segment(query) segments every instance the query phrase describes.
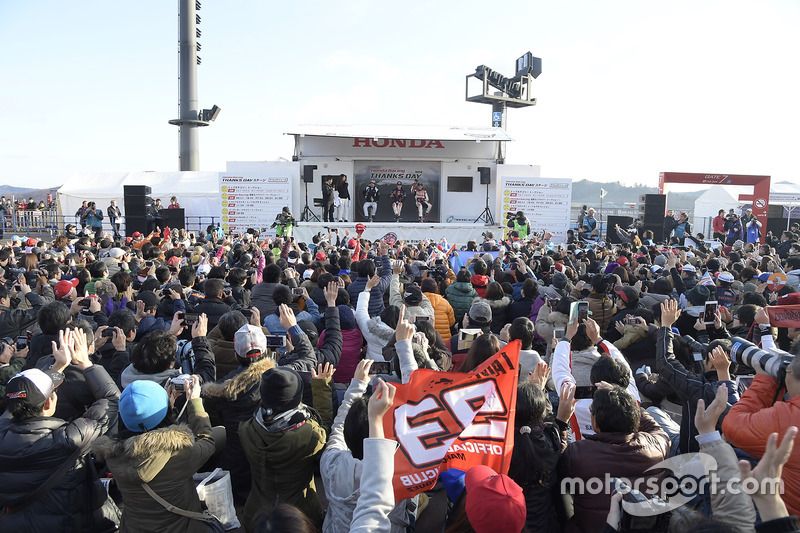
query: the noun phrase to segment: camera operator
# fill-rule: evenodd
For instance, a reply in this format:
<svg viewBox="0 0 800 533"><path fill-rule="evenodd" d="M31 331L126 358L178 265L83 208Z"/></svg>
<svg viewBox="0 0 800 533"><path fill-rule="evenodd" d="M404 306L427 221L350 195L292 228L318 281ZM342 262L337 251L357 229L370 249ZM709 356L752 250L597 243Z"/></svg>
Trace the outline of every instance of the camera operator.
<svg viewBox="0 0 800 533"><path fill-rule="evenodd" d="M271 228L276 228L276 237L291 237L292 229L296 224L295 219L291 213L289 207L285 206L282 210L276 217L275 221L272 223Z"/></svg>
<svg viewBox="0 0 800 533"><path fill-rule="evenodd" d="M723 432L727 440L734 446L758 458L762 458L766 452L768 439L772 433L785 434L789 427L800 426L800 359L796 357L800 349L800 345L796 341L791 348L791 359L785 367L784 385L780 383L776 375L782 372L768 373L764 368L764 362L772 362L772 357L781 357L773 352L765 358L763 352L752 357L749 361L756 372L754 379L739 401L731 408L722 425ZM789 512L794 515L800 514L800 448L794 448L783 470L781 478L785 486L783 497ZM768 332L762 330L762 346L770 351L774 346L774 342ZM757 318L758 324L765 324L766 311L762 311Z"/></svg>
<svg viewBox="0 0 800 533"><path fill-rule="evenodd" d="M510 229L516 232L520 240L524 240L531 232L529 222L523 211L517 211L516 214L512 213L508 213L507 217L509 218L507 225Z"/></svg>

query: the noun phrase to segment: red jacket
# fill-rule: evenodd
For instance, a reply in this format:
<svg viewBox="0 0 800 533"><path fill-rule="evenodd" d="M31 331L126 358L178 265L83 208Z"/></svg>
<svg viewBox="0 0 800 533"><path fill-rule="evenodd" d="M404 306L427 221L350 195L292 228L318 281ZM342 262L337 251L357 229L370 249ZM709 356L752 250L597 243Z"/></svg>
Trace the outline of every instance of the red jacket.
<svg viewBox="0 0 800 533"><path fill-rule="evenodd" d="M486 288L489 284L489 280L488 276L482 275L474 274L471 278L471 283L478 294L481 298L485 297Z"/></svg>
<svg viewBox="0 0 800 533"><path fill-rule="evenodd" d="M732 406L722 423L722 430L727 440L734 446L758 458L762 457L765 451L769 434L777 432L780 442L789 426L800 426L800 396L795 396L786 401L773 402L777 388L777 380L770 376L760 374L755 376L751 385L745 392L737 403ZM795 446L788 461L783 468L782 479L786 488L782 496L790 514L796 515L800 514L800 446Z"/></svg>
<svg viewBox="0 0 800 533"><path fill-rule="evenodd" d="M726 220L721 216L717 215L712 222L713 233L726 233L724 225Z"/></svg>

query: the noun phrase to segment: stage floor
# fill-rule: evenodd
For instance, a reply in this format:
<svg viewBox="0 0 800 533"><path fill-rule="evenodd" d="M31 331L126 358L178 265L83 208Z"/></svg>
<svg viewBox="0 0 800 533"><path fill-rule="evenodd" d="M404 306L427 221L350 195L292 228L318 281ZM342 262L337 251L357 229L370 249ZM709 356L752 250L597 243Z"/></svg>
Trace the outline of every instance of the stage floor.
<svg viewBox="0 0 800 533"><path fill-rule="evenodd" d="M366 229L362 237L372 241L379 239L390 233L396 234L398 238L410 242L418 242L424 239L431 239L439 241L443 236L450 245L456 244L460 247L470 240L482 241L482 232L492 231L497 239L502 237L502 227L497 225L489 226L482 224L424 223L410 222L406 223L378 222L371 223L365 222ZM293 234L298 241L311 242L312 237L319 232L327 234L326 228L339 229L340 235L344 236L345 230L349 230L351 236L355 236L355 222L330 223L326 222L298 222L298 226L293 229Z"/></svg>

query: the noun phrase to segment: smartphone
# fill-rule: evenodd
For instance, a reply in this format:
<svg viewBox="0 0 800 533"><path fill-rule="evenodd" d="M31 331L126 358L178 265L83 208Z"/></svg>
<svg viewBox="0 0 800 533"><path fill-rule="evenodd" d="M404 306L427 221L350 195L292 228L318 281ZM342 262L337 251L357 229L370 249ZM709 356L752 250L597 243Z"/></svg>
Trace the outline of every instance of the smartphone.
<svg viewBox="0 0 800 533"><path fill-rule="evenodd" d="M554 329L554 338L559 339L559 340L563 338L565 334L565 328L561 327L557 327L555 328Z"/></svg>
<svg viewBox="0 0 800 533"><path fill-rule="evenodd" d="M583 301L579 301L578 304L577 319L581 322L588 319L589 306L588 302Z"/></svg>
<svg viewBox="0 0 800 533"><path fill-rule="evenodd" d="M434 321L434 317L429 315L415 315L414 320L415 325L417 325L423 322L432 322Z"/></svg>
<svg viewBox="0 0 800 533"><path fill-rule="evenodd" d="M387 361L374 361L370 367L369 374L392 374L391 362Z"/></svg>
<svg viewBox="0 0 800 533"><path fill-rule="evenodd" d="M286 337L283 335L266 335L266 344L267 348L281 348L285 347L286 343Z"/></svg>
<svg viewBox="0 0 800 533"><path fill-rule="evenodd" d="M184 318L185 325L190 327L197 321L199 317L199 313L185 313Z"/></svg>
<svg viewBox="0 0 800 533"><path fill-rule="evenodd" d="M145 265L147 269L148 269L152 268L153 264L153 262L151 261L145 261Z"/></svg>
<svg viewBox="0 0 800 533"><path fill-rule="evenodd" d="M708 301L705 303L704 318L704 322L707 326L709 325L713 325L715 320L715 316L718 308L718 301Z"/></svg>
<svg viewBox="0 0 800 533"><path fill-rule="evenodd" d="M294 287L296 288L292 288L292 293L293 297L298 297L303 296L303 289L299 287Z"/></svg>
<svg viewBox="0 0 800 533"><path fill-rule="evenodd" d="M101 337L112 338L113 338L114 334L114 328L110 327L103 331Z"/></svg>
<svg viewBox="0 0 800 533"><path fill-rule="evenodd" d="M27 335L21 335L23 336L18 336L16 340L16 350L19 351L23 350L27 347L28 343L28 339Z"/></svg>
<svg viewBox="0 0 800 533"><path fill-rule="evenodd" d="M240 311L246 318L250 319L252 316L252 309L248 308L244 309L241 309Z"/></svg>
<svg viewBox="0 0 800 533"><path fill-rule="evenodd" d="M593 385L594 386L579 386L575 388L575 394L574 399L591 399L594 393L597 389L597 387Z"/></svg>
<svg viewBox="0 0 800 533"><path fill-rule="evenodd" d="M88 298L83 298L78 301L78 306L88 308L90 303Z"/></svg>

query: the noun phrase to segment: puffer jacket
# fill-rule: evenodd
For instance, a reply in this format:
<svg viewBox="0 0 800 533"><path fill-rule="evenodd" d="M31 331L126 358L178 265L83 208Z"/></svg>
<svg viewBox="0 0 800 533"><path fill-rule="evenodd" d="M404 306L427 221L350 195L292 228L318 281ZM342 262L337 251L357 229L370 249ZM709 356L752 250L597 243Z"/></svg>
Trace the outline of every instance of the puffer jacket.
<svg viewBox="0 0 800 533"><path fill-rule="evenodd" d="M483 298L479 298L473 301L473 303L480 301L483 301L487 303L491 309L492 313L490 328L492 332L498 335L507 322L507 315L508 309L511 303L511 298L508 296L503 296L501 299L493 300Z"/></svg>
<svg viewBox="0 0 800 533"><path fill-rule="evenodd" d="M244 367L238 367L219 381L205 384L202 392L206 407L210 414L219 416L226 431L227 439L225 448L217 461L217 466L230 471L234 497L238 505L243 505L249 493L251 482L250 466L245 457L238 432L239 424L251 418L261 401L260 388L262 373L275 366L274 359L266 358Z"/></svg>
<svg viewBox="0 0 800 533"><path fill-rule="evenodd" d="M467 282L454 282L445 289L445 296L447 300L453 308L455 320L459 323L463 320L464 315L468 312L474 299L478 297L478 294L473 287L471 283Z"/></svg>
<svg viewBox="0 0 800 533"><path fill-rule="evenodd" d="M191 478L214 453L215 445L208 416L200 399L192 399L188 404L188 425L180 424L157 429L124 439L106 437L98 440L94 447L95 453L107 462L125 502L120 528L122 532L137 532L146 531L170 533L206 533L209 526L204 522L180 516L169 511L156 502L142 487L142 483L147 483L153 491L176 508L194 512L202 512L202 506Z"/></svg>
<svg viewBox="0 0 800 533"><path fill-rule="evenodd" d="M280 503L287 503L295 506L308 516L318 529L322 524L322 512L314 479L317 460L327 442L327 430L330 426L332 409L326 410L327 420L323 419L311 408L303 424L290 430L279 432L269 432L255 416L261 416L261 410L239 425L239 436L252 472L251 490L243 511L243 524L248 531L252 531L251 526L253 519L258 513L267 512ZM329 382L321 380L312 380L312 390L315 405L331 405L331 396Z"/></svg>
<svg viewBox="0 0 800 533"><path fill-rule="evenodd" d="M40 416L17 422L7 412L0 420L0 507L19 504L49 478L51 474L79 448L84 436L88 434L90 441L97 441L117 420L120 391L103 367L93 365L85 370L86 380L96 400L82 417L69 424L59 418ZM119 511L109 498L85 455L76 461L75 465L47 494L18 513L0 515L0 531L75 532L108 530L119 522Z"/></svg>
<svg viewBox="0 0 800 533"><path fill-rule="evenodd" d="M451 336L450 327L455 324L456 319L453 308L446 298L436 293L425 292L424 294L429 300L434 309L434 326L436 330L446 342Z"/></svg>

